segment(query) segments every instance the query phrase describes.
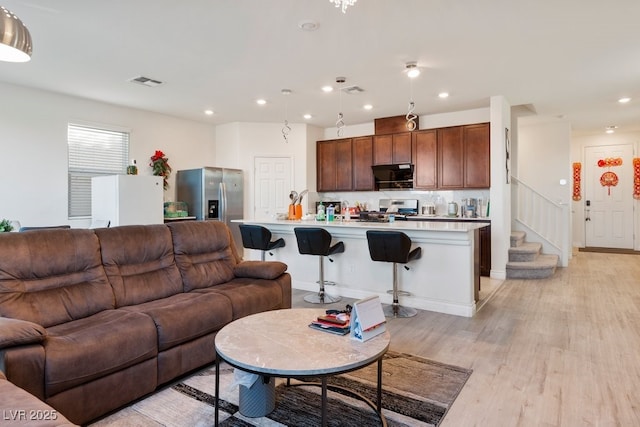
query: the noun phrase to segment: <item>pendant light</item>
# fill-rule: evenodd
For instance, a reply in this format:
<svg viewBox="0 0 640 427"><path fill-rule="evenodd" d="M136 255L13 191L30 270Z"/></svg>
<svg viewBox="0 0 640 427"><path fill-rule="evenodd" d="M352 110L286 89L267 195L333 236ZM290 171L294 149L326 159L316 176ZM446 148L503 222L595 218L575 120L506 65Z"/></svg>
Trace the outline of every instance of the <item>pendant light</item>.
<svg viewBox="0 0 640 427"><path fill-rule="evenodd" d="M408 111L406 115L406 128L410 131L416 130L417 125L416 120L417 116L414 112L415 108L415 104L413 100L412 89L412 83L413 79L417 77L420 73L420 71L417 67L417 62L408 62L405 68L408 76L410 80L410 99L408 107Z"/></svg>
<svg viewBox="0 0 640 427"><path fill-rule="evenodd" d="M339 107L338 118L336 122L337 134L338 138L341 138L344 132L345 124L343 119L344 117L342 111L342 103L341 99L342 95L342 84L345 83L346 79L345 77L336 77L336 83L338 83L339 97Z"/></svg>
<svg viewBox="0 0 640 427"><path fill-rule="evenodd" d="M284 125L281 131L285 142L288 143L288 136L291 131L291 128L288 123L287 116L287 103L285 100L285 116ZM282 89L281 91L282 95L287 96L291 94L293 92L289 89Z"/></svg>
<svg viewBox="0 0 640 427"><path fill-rule="evenodd" d="M32 42L30 34L26 27L18 17L4 7L0 5L0 12L2 16L0 16L0 60L10 62L26 62L31 59L32 49Z"/></svg>

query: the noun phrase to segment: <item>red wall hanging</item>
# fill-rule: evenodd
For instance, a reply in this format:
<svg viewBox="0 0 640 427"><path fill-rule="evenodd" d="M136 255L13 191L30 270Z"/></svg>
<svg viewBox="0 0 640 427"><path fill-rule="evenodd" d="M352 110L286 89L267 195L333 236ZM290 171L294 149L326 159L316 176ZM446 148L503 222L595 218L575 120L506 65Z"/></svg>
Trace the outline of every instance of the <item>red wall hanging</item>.
<svg viewBox="0 0 640 427"><path fill-rule="evenodd" d="M633 195L634 199L640 199L640 158L634 158L633 161L634 176Z"/></svg>
<svg viewBox="0 0 640 427"><path fill-rule="evenodd" d="M576 161L573 165L573 201L577 201L581 200L581 163Z"/></svg>
<svg viewBox="0 0 640 427"><path fill-rule="evenodd" d="M608 171L604 172L600 178L600 182L603 187L605 186L608 187L608 195L612 194L611 193L611 188L617 185L619 181L618 177L614 172ZM621 157L616 158L610 158L600 159L597 163L599 167L605 167L609 168L613 166L621 166L623 162Z"/></svg>

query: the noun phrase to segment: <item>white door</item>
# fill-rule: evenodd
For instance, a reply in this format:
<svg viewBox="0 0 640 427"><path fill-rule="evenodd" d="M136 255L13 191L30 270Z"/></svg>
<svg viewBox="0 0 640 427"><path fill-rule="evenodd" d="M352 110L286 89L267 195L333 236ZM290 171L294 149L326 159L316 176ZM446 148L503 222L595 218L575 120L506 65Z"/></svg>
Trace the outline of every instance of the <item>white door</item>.
<svg viewBox="0 0 640 427"><path fill-rule="evenodd" d="M633 230L633 170L632 161L634 148L630 145L613 145L609 146L585 147L585 238L587 247L594 247L628 249L633 249L634 245Z"/></svg>
<svg viewBox="0 0 640 427"><path fill-rule="evenodd" d="M255 191L254 196L254 219L264 219L271 218L276 214L281 213L288 214L289 196L292 189L291 180L291 158L287 157L256 157L254 161L254 187Z"/></svg>

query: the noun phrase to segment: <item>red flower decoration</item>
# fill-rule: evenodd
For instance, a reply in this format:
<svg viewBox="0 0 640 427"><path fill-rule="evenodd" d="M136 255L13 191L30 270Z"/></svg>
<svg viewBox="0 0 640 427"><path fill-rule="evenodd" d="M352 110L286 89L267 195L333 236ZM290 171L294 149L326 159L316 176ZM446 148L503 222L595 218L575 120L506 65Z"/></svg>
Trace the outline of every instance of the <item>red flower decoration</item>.
<svg viewBox="0 0 640 427"><path fill-rule="evenodd" d="M163 177L163 187L165 190L169 188L168 179L172 169L168 162L168 159L162 151L156 150L154 154L150 157L151 161L149 165L153 170L153 175Z"/></svg>

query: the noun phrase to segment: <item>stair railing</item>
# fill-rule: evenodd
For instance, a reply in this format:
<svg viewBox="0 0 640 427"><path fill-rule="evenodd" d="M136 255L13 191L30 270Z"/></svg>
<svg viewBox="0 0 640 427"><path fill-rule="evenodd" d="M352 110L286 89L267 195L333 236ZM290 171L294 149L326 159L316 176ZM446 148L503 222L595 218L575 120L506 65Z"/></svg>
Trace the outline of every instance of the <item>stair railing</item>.
<svg viewBox="0 0 640 427"><path fill-rule="evenodd" d="M519 222L534 232L557 250L560 257L562 266L567 266L570 256L570 217L569 206L563 203L555 202L512 175L512 218Z"/></svg>

